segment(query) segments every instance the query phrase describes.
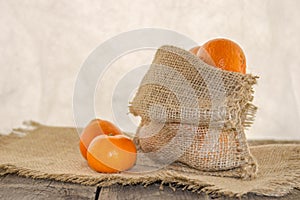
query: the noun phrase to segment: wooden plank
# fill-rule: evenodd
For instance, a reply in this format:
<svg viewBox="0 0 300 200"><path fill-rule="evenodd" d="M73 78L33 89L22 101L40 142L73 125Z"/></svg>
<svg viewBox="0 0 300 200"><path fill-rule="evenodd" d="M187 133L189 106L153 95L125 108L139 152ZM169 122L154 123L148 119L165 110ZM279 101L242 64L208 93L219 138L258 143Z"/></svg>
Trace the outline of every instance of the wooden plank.
<svg viewBox="0 0 300 200"><path fill-rule="evenodd" d="M159 184L153 184L146 187L140 185L132 186L128 186L116 185L108 187L103 187L101 190L99 200L108 200L106 199L115 200L138 200L142 199L153 200L177 200L181 199L192 200L192 199L207 200L211 199L218 200L224 200L235 199L237 200L241 198L220 197L218 198L210 196L204 193L200 193L200 194L185 190L182 190L182 188L178 188L177 187L175 191L166 185L162 191ZM300 199L300 190L295 189L289 194L283 197L274 197L258 196L254 194L249 194L241 199L244 200L296 200Z"/></svg>
<svg viewBox="0 0 300 200"><path fill-rule="evenodd" d="M0 177L0 199L8 200L21 199L29 200L44 199L94 199L95 195L96 187L88 186L83 186L78 184L64 183L55 181L25 178L14 175L8 175ZM221 200L234 199L232 198L227 198L223 197L219 198L212 197L203 193L198 194L187 190L183 190L177 187L175 191L168 186L164 186L163 191L160 187L160 184L153 184L146 187L142 186L143 185L127 186L116 185L109 187L101 188L99 200L104 200L109 199L113 200L128 199L145 199L149 200L156 199L170 200L185 199L206 199L204 200L212 199ZM241 199L250 200L293 200L300 199L300 191L295 189L287 196L279 198L258 196L253 194L249 194Z"/></svg>
<svg viewBox="0 0 300 200"><path fill-rule="evenodd" d="M7 200L11 200L22 199L26 200L47 199L54 199L58 200L69 199L94 199L96 187L88 186L84 186L77 184L67 183L55 181L38 179L34 179L21 177L14 175L6 175L1 177L0 182L0 199Z"/></svg>
<svg viewBox="0 0 300 200"><path fill-rule="evenodd" d="M198 199L203 195L198 195L197 193L193 193L189 191L185 190L177 190L173 191L170 187L166 186L165 186L163 190L159 189L160 185L158 184L153 184L146 187L145 187L141 185L132 186L128 186L116 185L108 187L102 187L100 195L99 200L104 200L108 199L113 200L117 200L121 199L123 200L148 199L146 200L159 199L166 200L170 199L174 200L185 199L189 200L190 199Z"/></svg>
<svg viewBox="0 0 300 200"><path fill-rule="evenodd" d="M249 145L252 146L262 145L273 144L300 144L300 141L298 140L248 140Z"/></svg>
<svg viewBox="0 0 300 200"><path fill-rule="evenodd" d="M109 199L166 199L166 200L170 199L174 200L179 199L234 199L232 198L224 198L226 197L218 198L214 198L210 196L203 193L198 194L190 191L182 191L182 188L178 188L174 191L166 185L163 190L159 190L159 184L154 184L146 187L146 188L140 185L132 186L125 186L115 185L110 187L106 187L102 188L100 196L100 200ZM289 200L293 200L300 199L300 191L295 189L288 195L284 197L277 198L271 197L258 196L254 194L249 194L241 199L266 200L276 199ZM293 141L259 140L250 140L249 143L250 146L258 145L273 144L299 144L300 141Z"/></svg>
<svg viewBox="0 0 300 200"><path fill-rule="evenodd" d="M15 175L6 175L4 176L0 176L0 199L8 200L13 199L80 199L94 199L97 188L92 186L83 186L78 184L66 183L56 181L36 179L26 178ZM171 200L184 199L233 199L231 198L214 198L203 193L197 194L177 187L175 191L168 186L164 186L163 190L160 189L160 184L153 184L146 187L141 185L129 186L113 185L115 186L101 188L99 199L152 199L173 199ZM300 199L300 190L294 189L289 195L279 198L259 196L253 194L249 194L241 199L254 200L269 200L273 199L290 200L295 200ZM290 141L257 140L253 141L249 141L250 146L254 145L271 144L278 143L283 144L300 143L300 141Z"/></svg>

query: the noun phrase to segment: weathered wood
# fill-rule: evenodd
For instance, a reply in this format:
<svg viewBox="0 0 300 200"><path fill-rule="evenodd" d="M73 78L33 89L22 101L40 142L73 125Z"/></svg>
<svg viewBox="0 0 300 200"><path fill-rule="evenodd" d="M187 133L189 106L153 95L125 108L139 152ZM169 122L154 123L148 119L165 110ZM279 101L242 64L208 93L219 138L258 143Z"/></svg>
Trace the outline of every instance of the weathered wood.
<svg viewBox="0 0 300 200"><path fill-rule="evenodd" d="M234 198L227 198L223 197L219 198L212 197L203 193L198 194L190 191L182 191L182 188L177 188L175 192L167 186L164 187L164 190L159 190L159 184L155 184L145 187L140 185L134 186L125 186L115 185L110 187L106 187L102 188L100 196L100 200L109 199L158 199L166 200L186 199L236 199ZM249 194L242 198L246 200L269 200L273 199L278 200L276 199L287 200L296 200L300 199L300 190L294 189L290 194L283 197L274 198L274 197L258 196L254 194ZM250 146L258 145L275 144L299 144L300 141L291 141L269 140L250 140L249 143Z"/></svg>
<svg viewBox="0 0 300 200"><path fill-rule="evenodd" d="M0 176L0 199L6 200L15 199L82 199L94 199L97 187L87 186L83 186L78 184L66 183L56 181L36 179L26 178L15 175L7 175L3 176ZM164 200L173 199L171 200L184 199L233 199L224 197L218 198L214 198L203 193L198 194L187 190L182 190L182 188L177 188L174 192L167 184L162 191L160 188L160 184L153 184L146 187L141 185L129 186L113 185L115 186L101 188L99 199L103 200L109 199L113 200L124 199L166 199ZM296 200L300 199L300 190L295 189L288 195L280 198L259 196L253 194L249 194L241 199L250 200L275 200L279 199L284 200ZM283 141L263 140L259 141L255 140L256 141L249 141L250 146L254 145L271 144L277 143L282 144L300 143L300 141Z"/></svg>
<svg viewBox="0 0 300 200"><path fill-rule="evenodd" d="M160 184L153 184L146 187L139 185L133 187L129 186L116 185L109 187L103 187L101 190L99 200L108 200L106 199L115 200L138 200L145 199L150 200L154 199L159 200L177 200L182 199L191 200L193 199L206 200L210 199L219 200L240 199L239 198L221 197L218 198L210 196L204 193L200 193L200 194L186 190L182 190L182 188L177 188L174 192L169 186L165 186L163 190L160 190ZM258 196L254 194L249 194L241 198L243 200L296 200L300 199L300 190L295 189L289 194L283 197L274 197Z"/></svg>
<svg viewBox="0 0 300 200"><path fill-rule="evenodd" d="M96 187L88 186L84 186L77 184L59 182L55 181L25 178L14 175L8 175L0 177L0 199L6 200L23 199L62 199L94 199L95 195ZM104 200L108 199L113 200L130 199L134 200L145 199L149 200L154 199L170 200L185 199L218 199L222 200L233 199L224 197L218 198L212 197L203 193L198 194L187 190L182 190L182 188L178 188L174 191L168 186L164 186L163 190L160 189L160 184L153 184L146 187L141 185L129 186L113 185L115 186L101 188L99 199ZM295 200L300 199L300 190L294 189L290 194L284 197L277 198L273 197L265 197L249 194L241 199L250 200L290 200Z"/></svg>
<svg viewBox="0 0 300 200"><path fill-rule="evenodd" d="M170 199L174 200L185 199L200 199L198 198L202 196L195 193L193 193L189 191L183 190L179 190L173 191L170 187L166 186L165 186L163 190L159 189L160 185L158 184L153 184L146 187L145 187L141 185L137 185L133 187L131 186L126 186L116 185L109 187L103 187L101 190L100 196L99 200L105 200L109 199L114 200L138 200L145 199L149 200L156 199L168 200Z"/></svg>
<svg viewBox="0 0 300 200"><path fill-rule="evenodd" d="M54 199L58 200L73 199L94 199L96 187L88 186L83 186L78 184L66 183L48 180L25 178L14 175L7 175L0 177L0 199L7 200L11 200L22 199L26 200L45 199Z"/></svg>
<svg viewBox="0 0 300 200"><path fill-rule="evenodd" d="M249 145L251 146L260 145L275 144L300 144L300 140L248 140Z"/></svg>

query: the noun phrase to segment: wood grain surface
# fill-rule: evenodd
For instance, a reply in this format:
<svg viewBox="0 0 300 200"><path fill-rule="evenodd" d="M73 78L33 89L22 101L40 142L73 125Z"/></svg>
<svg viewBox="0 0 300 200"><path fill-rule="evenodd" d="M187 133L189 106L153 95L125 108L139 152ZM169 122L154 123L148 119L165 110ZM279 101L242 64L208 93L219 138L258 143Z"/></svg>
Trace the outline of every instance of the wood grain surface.
<svg viewBox="0 0 300 200"><path fill-rule="evenodd" d="M277 198L273 197L259 196L250 193L245 196L241 198L219 197L213 197L203 193L198 194L187 190L182 190L182 188L178 188L177 187L175 191L166 185L163 190L160 190L160 184L153 184L146 187L139 185L133 187L131 186L126 186L116 185L109 187L103 187L101 190L99 200L105 200L109 199L120 200L139 200L143 199L148 200L153 200L157 199L162 200L182 200L180 199L189 200L195 199L206 200L212 199L217 200L228 200L230 199L253 200L300 200L300 190L293 190L290 194L283 197L279 197Z"/></svg>
<svg viewBox="0 0 300 200"><path fill-rule="evenodd" d="M156 199L168 200L191 199L226 199L238 199L236 198L220 197L218 198L201 193L200 194L185 190L179 187L173 189L167 185L162 188L159 183L150 185L146 187L141 185L129 186L116 185L108 187L99 188L92 186L85 186L77 184L60 182L49 180L34 179L17 176L16 174L0 176L0 200L9 200L22 199L26 200L43 199L86 199L115 200L121 200L125 199L132 200L141 200L145 199L149 200ZM300 190L294 188L291 193L283 197L274 197L258 196L254 194L248 194L240 199L255 200L296 200L300 199ZM285 143L300 143L300 141L279 141L266 140L262 141L249 141L250 145L272 144L277 143L281 144Z"/></svg>
<svg viewBox="0 0 300 200"><path fill-rule="evenodd" d="M35 179L20 177L16 175L5 175L0 178L0 200L16 200L21 199L28 200L33 199L31 200L38 199L53 199L57 200L70 199L94 199L96 190L96 187L92 186L83 186L78 184L66 183L56 181L41 179Z"/></svg>
<svg viewBox="0 0 300 200"><path fill-rule="evenodd" d="M48 180L42 180L26 178L13 175L6 175L1 177L0 178L0 200L13 200L20 199L29 200L52 199L62 200L64 199L68 200L75 199L95 199L97 187L90 186L83 186L78 184L66 183ZM182 190L182 188L175 188L171 189L168 185L161 188L160 184L156 183L145 187L141 185L131 186L114 185L114 186L99 188L99 195L96 199L103 200L153 200L157 199L162 200L179 200L183 199L187 200L196 199L204 200L213 199L218 200L239 199L237 198L221 197L217 198L203 193L198 194L187 190ZM272 197L258 196L251 193L240 199L245 200L296 200L300 199L300 190L294 189L291 193L283 197Z"/></svg>

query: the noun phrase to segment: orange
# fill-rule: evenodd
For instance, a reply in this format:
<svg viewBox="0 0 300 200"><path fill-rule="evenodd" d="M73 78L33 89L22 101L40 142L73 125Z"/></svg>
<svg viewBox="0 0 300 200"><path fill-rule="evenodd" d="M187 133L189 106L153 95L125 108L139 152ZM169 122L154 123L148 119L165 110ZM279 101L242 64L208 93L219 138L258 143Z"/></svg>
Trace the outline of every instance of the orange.
<svg viewBox="0 0 300 200"><path fill-rule="evenodd" d="M230 132L225 131L221 131L218 138L217 143L218 144L213 144L212 141L212 139L207 140L209 141L202 141L203 137L199 140L201 148L204 144L204 142L207 144L208 144L213 147L213 151L207 152L207 156L203 158L202 159L205 165L215 165L220 159L225 158L226 158L228 153L230 152L230 148L232 148L231 139L232 141L230 134L233 134L229 131Z"/></svg>
<svg viewBox="0 0 300 200"><path fill-rule="evenodd" d="M135 145L132 140L123 135L117 135L113 136L105 135L101 135L94 138L88 149L87 156L88 163L91 168L98 172L105 173L114 173L127 170L134 166L136 159L136 155L137 151Z"/></svg>
<svg viewBox="0 0 300 200"><path fill-rule="evenodd" d="M99 125L102 129L104 134L108 135L109 134L117 135L122 134L122 131L116 126L112 123L108 121L99 119L95 119L94 121L97 121Z"/></svg>
<svg viewBox="0 0 300 200"><path fill-rule="evenodd" d="M198 49L199 51L200 46L195 46L197 47L193 47L192 49L188 50L195 55L197 55Z"/></svg>
<svg viewBox="0 0 300 200"><path fill-rule="evenodd" d="M80 137L80 144L79 142L80 150L82 155L86 160L87 156L87 150L89 145L94 138L100 135L104 135L102 134L109 135L107 134L114 135L118 135L122 134L121 130L116 127L115 125L108 121L99 119L95 119L91 121L83 131Z"/></svg>
<svg viewBox="0 0 300 200"><path fill-rule="evenodd" d="M228 132L224 132L222 131L219 136L219 137L218 141L220 145L219 147L219 151L221 155L221 156L225 156L229 150L230 146L230 141L229 134Z"/></svg>
<svg viewBox="0 0 300 200"><path fill-rule="evenodd" d="M246 59L243 51L239 45L232 41L227 39L214 39L207 42L198 49L197 56L200 58L205 62L210 65L226 70L235 72L239 72L245 74L246 72Z"/></svg>

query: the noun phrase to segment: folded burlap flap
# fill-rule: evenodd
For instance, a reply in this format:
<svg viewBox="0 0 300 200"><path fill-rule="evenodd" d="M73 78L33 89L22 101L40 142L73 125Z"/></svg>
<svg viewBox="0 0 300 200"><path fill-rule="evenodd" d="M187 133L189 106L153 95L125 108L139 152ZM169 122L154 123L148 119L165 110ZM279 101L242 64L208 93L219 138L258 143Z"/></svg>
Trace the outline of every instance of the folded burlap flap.
<svg viewBox="0 0 300 200"><path fill-rule="evenodd" d="M115 184L142 184L147 185L158 181L162 183L177 185L196 192L201 191L209 194L233 196L241 196L248 193L254 193L259 195L276 196L282 196L288 193L294 188L300 189L300 144L254 146L250 148L252 153L256 158L260 168L256 179L248 181L234 178L209 176L209 173L204 173L180 164L173 164L157 171L136 173L125 172L113 174L107 174L97 173L90 169L85 161L82 157L79 151L79 136L75 128L52 127L40 125L35 122L30 125L36 129L32 130L17 129L18 133L27 133L23 137L12 134L8 136L0 136L0 175L11 173L18 174L22 176L45 179L50 179L87 185L109 186Z"/></svg>
<svg viewBox="0 0 300 200"><path fill-rule="evenodd" d="M251 103L253 99L253 86L256 82L258 77L250 74L244 74L222 70L207 64L190 52L174 46L165 45L159 48L156 53L149 69L145 75L134 98L130 104L129 109L132 114L136 116L141 116L142 120L149 121L154 120L158 122L170 122L195 124L195 119L199 125L221 126L228 128L235 127L241 123L244 127L248 127L253 123L255 112L257 108Z"/></svg>

